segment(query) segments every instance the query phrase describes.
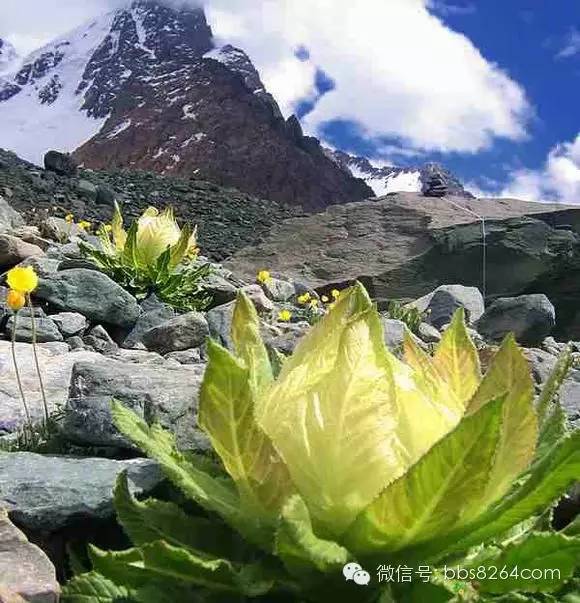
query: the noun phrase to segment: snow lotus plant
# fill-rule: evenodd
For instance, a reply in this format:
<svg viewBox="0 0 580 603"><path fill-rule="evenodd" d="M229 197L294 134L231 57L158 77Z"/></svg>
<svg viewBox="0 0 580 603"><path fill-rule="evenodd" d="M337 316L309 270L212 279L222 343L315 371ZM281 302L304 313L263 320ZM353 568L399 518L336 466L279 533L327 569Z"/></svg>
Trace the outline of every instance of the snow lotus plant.
<svg viewBox="0 0 580 603"><path fill-rule="evenodd" d="M204 517L191 515L173 503L132 498L124 475L117 484L115 498L119 520L135 547L118 553L91 548L92 571L75 577L66 588L64 601L227 602L253 600L274 601L416 602L471 601L577 601L580 530L577 522L559 533L550 529L550 508L580 473L580 433L568 433L562 411L552 398L568 367L566 356L537 402L527 362L511 336L504 341L483 378L477 354L458 311L431 358L407 336L402 362L385 349L379 315L360 284L342 294L333 309L308 333L278 371L270 364L253 305L240 293L233 318L234 355L213 341L208 346L209 361L200 396L199 420L221 462L216 463L176 449L173 437L156 424L149 426L117 402L112 405L116 426L161 466L168 478L205 511ZM411 582L378 579L377 566L429 570L429 582L414 576ZM371 575L367 586L345 580L342 570L347 563L357 563ZM445 568L472 569L472 578L458 581ZM531 579L523 569L559 570ZM491 578L493 566L504 571L500 580Z"/></svg>
<svg viewBox="0 0 580 603"><path fill-rule="evenodd" d="M85 255L122 286L141 297L154 291L160 299L178 308L185 310L203 309L209 300L201 285L201 281L209 272L209 266L196 263L198 253L196 229L188 225L180 228L171 209L167 208L162 213L153 207L148 208L139 219L134 222L127 232L123 227L123 216L116 203L111 225L99 229L98 234L101 250L81 242L81 248Z"/></svg>

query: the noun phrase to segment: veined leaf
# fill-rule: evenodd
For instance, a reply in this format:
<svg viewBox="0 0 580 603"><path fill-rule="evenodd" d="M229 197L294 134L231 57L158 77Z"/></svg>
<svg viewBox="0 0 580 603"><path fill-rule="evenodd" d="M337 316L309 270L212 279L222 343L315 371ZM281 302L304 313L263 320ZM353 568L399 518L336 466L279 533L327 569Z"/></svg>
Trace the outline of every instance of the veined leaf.
<svg viewBox="0 0 580 603"><path fill-rule="evenodd" d="M282 512L278 529L276 534L275 553L279 556L290 573L298 578L307 579L318 573L339 573L351 557L347 550L333 541L323 540L319 538L314 534L308 510L304 502L298 495L294 495L285 505Z"/></svg>
<svg viewBox="0 0 580 603"><path fill-rule="evenodd" d="M387 352L383 343L382 327L375 309L361 286L357 286L341 296L336 307L303 340L291 358L287 360L266 404L277 408L272 414L263 409L262 414L277 433L275 444L284 448L283 455L292 454L291 468L294 483L302 482L302 496L307 502L316 521L327 515L326 529L335 534L344 529L381 489L400 475L434 443L451 430L459 419L458 415L449 412L442 400L434 400L418 387L413 371ZM344 517L337 517L337 509Z"/></svg>
<svg viewBox="0 0 580 603"><path fill-rule="evenodd" d="M168 266L173 269L182 262L188 250L190 242L190 238L194 232L192 228L189 224L185 224L181 230L181 233L177 243L170 248L170 261L168 262Z"/></svg>
<svg viewBox="0 0 580 603"><path fill-rule="evenodd" d="M253 304L244 292L239 291L232 319L232 339L236 355L248 369L251 385L257 392L270 384L273 378L272 369L267 350L260 334L260 327L258 315Z"/></svg>
<svg viewBox="0 0 580 603"><path fill-rule="evenodd" d="M138 223L134 222L127 233L125 245L122 252L122 258L124 263L136 268L141 265L138 259L137 239L138 229Z"/></svg>
<svg viewBox="0 0 580 603"><path fill-rule="evenodd" d="M115 425L122 433L136 444L145 454L159 463L161 468L168 478L188 496L206 509L217 513L229 524L244 533L244 522L239 511L239 499L232 485L222 480L216 479L198 469L177 450L173 436L158 425L149 426L133 412L114 400L112 404L112 414Z"/></svg>
<svg viewBox="0 0 580 603"><path fill-rule="evenodd" d="M533 403L534 386L527 361L511 334L503 342L499 350L495 355L487 373L469 404L468 413L474 413L485 404L499 395L505 394L501 435L494 464L489 477L489 484L482 501L482 506L486 506L499 499L512 486L514 479L528 468L533 458L538 435L537 418Z"/></svg>
<svg viewBox="0 0 580 603"><path fill-rule="evenodd" d="M499 594L515 591L534 592L552 592L564 584L572 575L580 560L580 538L570 538L558 533L537 533L530 535L522 541L506 548L497 558L490 561L491 565L500 568L505 568L509 575L504 579L484 579L479 581L481 591Z"/></svg>
<svg viewBox="0 0 580 603"><path fill-rule="evenodd" d="M233 556L232 552L235 536L222 525L203 517L195 517L188 515L179 507L173 503L152 499L141 502L136 500L130 492L127 476L124 471L117 479L114 495L114 502L117 518L134 545L139 546L159 540L163 540L174 546L181 546L191 549L201 556L205 553L215 556Z"/></svg>
<svg viewBox="0 0 580 603"><path fill-rule="evenodd" d="M226 349L211 340L208 344L209 361L200 393L199 423L210 438L214 448L221 458L227 470L237 485L243 504L262 516L262 520L274 522L281 505L291 490L291 483L286 467L277 454L268 438L254 420L254 391L249 378L250 370L241 365Z"/></svg>
<svg viewBox="0 0 580 603"><path fill-rule="evenodd" d="M392 484L370 505L359 516L344 536L345 545L361 556L377 551L396 551L420 542L426 541L446 533L461 522L466 514L472 514L474 509L481 509L482 496L487 487L489 473L493 465L496 448L501 436L501 420L503 409L503 399L489 403L473 415L464 419L456 429L442 439L404 475Z"/></svg>
<svg viewBox="0 0 580 603"><path fill-rule="evenodd" d="M536 460L541 458L569 433L568 426L568 419L566 414L560 404L557 400L544 420L540 431L536 453Z"/></svg>
<svg viewBox="0 0 580 603"><path fill-rule="evenodd" d="M96 572L91 572L74 577L64 588L60 599L61 603L128 603L131 599L129 590L122 586L118 586Z"/></svg>
<svg viewBox="0 0 580 603"><path fill-rule="evenodd" d="M399 362L385 349L381 322L377 312L360 284L340 296L336 305L299 343L293 355L285 361L279 377L256 403L256 418L289 468L293 483L308 506L318 533L325 536L338 536L385 486L400 476L434 443L454 427L432 402L417 388L412 370Z"/></svg>
<svg viewBox="0 0 580 603"><path fill-rule="evenodd" d="M114 209L113 217L111 222L112 230L113 243L118 253L122 252L125 246L127 239L127 234L123 227L123 220L122 213L117 202L115 202Z"/></svg>
<svg viewBox="0 0 580 603"><path fill-rule="evenodd" d="M542 512L565 492L569 486L577 480L580 473L580 429L555 446L539 461L533 465L529 472L513 490L471 522L432 541L405 551L404 556L408 563L414 560L427 563L488 541L495 536L506 533L509 529L528 518Z"/></svg>
<svg viewBox="0 0 580 603"><path fill-rule="evenodd" d="M459 308L455 313L449 326L445 331L436 349L433 359L433 364L438 373L449 385L458 403L465 408L478 387L481 380L481 369L477 351L466 329L463 309Z"/></svg>
<svg viewBox="0 0 580 603"><path fill-rule="evenodd" d="M544 422L551 412L551 405L558 393L573 363L571 351L571 347L568 345L558 359L555 367L543 387L537 402L537 409L540 425L543 426Z"/></svg>

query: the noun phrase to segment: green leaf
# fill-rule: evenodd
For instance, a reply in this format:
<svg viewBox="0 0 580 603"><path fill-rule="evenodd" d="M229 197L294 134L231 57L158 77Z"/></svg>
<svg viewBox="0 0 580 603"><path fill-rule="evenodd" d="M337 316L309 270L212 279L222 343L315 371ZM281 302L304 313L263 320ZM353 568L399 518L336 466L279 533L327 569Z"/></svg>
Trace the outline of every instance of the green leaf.
<svg viewBox="0 0 580 603"><path fill-rule="evenodd" d="M210 560L197 556L185 549L173 547L161 541L142 546L144 568L168 580L194 584L214 590L237 593L241 592L250 596L255 596L267 593L273 586L272 576L265 569L261 574L257 563L253 567L253 582L249 583L247 579L246 570L241 574L228 560L214 558Z"/></svg>
<svg viewBox="0 0 580 603"><path fill-rule="evenodd" d="M552 448L509 493L480 516L464 526L426 544L405 552L406 558L424 562L429 562L460 551L464 551L473 546L486 542L494 537L505 533L512 527L528 518L541 513L564 493L571 484L575 482L580 474L580 429Z"/></svg>
<svg viewBox="0 0 580 603"><path fill-rule="evenodd" d="M248 369L252 387L258 392L269 385L273 379L272 369L267 350L261 336L259 319L254 305L243 291L239 291L232 319L232 339L236 355Z"/></svg>
<svg viewBox="0 0 580 603"><path fill-rule="evenodd" d="M128 409L119 402L114 400L112 404L112 412L114 423L118 430L133 442L148 456L157 461L167 477L189 497L206 509L217 513L228 523L235 527L243 526L243 520L239 511L239 498L231 485L221 480L216 479L195 467L191 460L187 460L177 449L172 435L156 424L149 426L132 411Z"/></svg>
<svg viewBox="0 0 580 603"><path fill-rule="evenodd" d="M577 517L560 532L567 536L571 536L580 537L580 513Z"/></svg>
<svg viewBox="0 0 580 603"><path fill-rule="evenodd" d="M503 399L488 403L476 413L464 419L457 428L440 441L403 476L391 485L370 505L359 516L344 537L347 546L360 556L376 551L396 551L439 536L461 523L466 515L472 515L474 509L481 509L482 497L487 488L489 472L493 465L496 448L500 439Z"/></svg>
<svg viewBox="0 0 580 603"><path fill-rule="evenodd" d="M545 419L542 425L538 440L538 444L536 452L536 460L540 459L556 445L561 440L568 434L568 419L566 414L562 408L560 403L556 401L547 417Z"/></svg>
<svg viewBox="0 0 580 603"><path fill-rule="evenodd" d="M445 331L436 349L433 359L433 364L438 373L449 386L458 403L465 407L475 392L481 380L481 369L477 351L466 329L463 308L459 308L455 313L449 326Z"/></svg>
<svg viewBox="0 0 580 603"><path fill-rule="evenodd" d="M500 395L505 394L500 441L496 453L494 464L490 474L488 487L482 501L482 506L486 506L498 499L512 486L514 480L529 467L534 455L538 433L537 418L533 403L534 393L534 385L527 360L516 343L513 335L509 335L503 342L499 350L494 357L488 371L470 402L467 412L471 413L476 411L483 405Z"/></svg>
<svg viewBox="0 0 580 603"><path fill-rule="evenodd" d="M124 587L116 585L96 572L91 572L74 577L64 588L60 599L61 603L128 603L133 600L128 589Z"/></svg>
<svg viewBox="0 0 580 603"><path fill-rule="evenodd" d="M453 428L455 420L446 409L444 399L433 403L415 384L413 371L390 354L384 346L382 325L377 312L362 286L358 285L341 295L335 307L302 338L291 357L287 358L277 379L256 402L256 418L289 468L292 481L309 508L316 531L327 537L338 537L365 507L391 482L399 477L438 440Z"/></svg>
<svg viewBox="0 0 580 603"><path fill-rule="evenodd" d="M497 567L501 572L505 567L506 577L500 574L498 579L485 579L479 580L481 591L499 594L515 591L534 592L552 592L561 586L570 578L580 562L580 538L569 538L561 534L553 533L534 533L519 543L509 546L495 559L490 562L492 566Z"/></svg>
<svg viewBox="0 0 580 603"><path fill-rule="evenodd" d="M547 381L544 385L537 402L537 410L540 426L543 426L545 420L550 415L552 402L556 397L573 363L571 348L568 344L560 356L555 367Z"/></svg>
<svg viewBox="0 0 580 603"><path fill-rule="evenodd" d="M138 267L140 264L138 260L137 240L138 228L138 223L136 220L129 229L122 254L122 259L125 264L134 267Z"/></svg>
<svg viewBox="0 0 580 603"><path fill-rule="evenodd" d="M122 472L117 479L114 495L114 503L117 514L117 518L134 545L139 546L164 539L168 544L189 548L201 555L208 553L215 556L230 555L234 548L235 538L232 533L223 526L206 518L189 516L179 507L173 503L150 499L140 502L131 495L126 472Z"/></svg>
<svg viewBox="0 0 580 603"><path fill-rule="evenodd" d="M289 499L283 508L278 529L276 534L275 553L281 558L289 573L299 578L308 579L319 573L340 573L345 564L351 559L349 552L335 542L321 539L314 534L309 513L304 501L297 495Z"/></svg>
<svg viewBox="0 0 580 603"><path fill-rule="evenodd" d="M286 467L279 457L268 438L254 420L254 390L250 381L250 370L239 363L225 348L210 340L208 344L209 359L200 393L199 424L209 436L212 444L238 488L243 505L253 513L260 515L264 521L273 525L281 506L291 490L292 486Z"/></svg>
<svg viewBox="0 0 580 603"><path fill-rule="evenodd" d="M156 574L147 570L144 566L142 550L138 548L133 548L121 551L104 551L93 545L89 545L89 554L94 570L114 583L131 589L139 587L151 580L157 580Z"/></svg>
<svg viewBox="0 0 580 603"><path fill-rule="evenodd" d="M179 240L170 250L170 257L168 263L169 268L174 268L182 262L189 248L190 238L195 230L188 224L187 224L182 227Z"/></svg>

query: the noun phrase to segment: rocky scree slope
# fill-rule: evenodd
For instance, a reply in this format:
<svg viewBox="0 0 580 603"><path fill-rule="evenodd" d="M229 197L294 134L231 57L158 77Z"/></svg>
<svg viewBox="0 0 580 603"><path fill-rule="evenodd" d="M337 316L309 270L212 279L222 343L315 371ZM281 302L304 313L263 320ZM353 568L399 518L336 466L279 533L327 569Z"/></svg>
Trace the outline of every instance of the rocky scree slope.
<svg viewBox="0 0 580 603"><path fill-rule="evenodd" d="M63 218L69 213L73 213L76 219L108 223L112 217L114 199L119 202L128 221L139 216L150 204L159 207L172 206L181 221L188 221L199 226L200 245L204 254L216 260L221 260L243 247L257 244L273 225L288 217L300 214L297 208L257 198L234 189L223 187L203 180L131 170L96 171L90 170L77 170L73 162L62 155L51 155L50 170L43 169L20 159L14 153L0 150L0 194L31 223L40 224L49 215Z"/></svg>
<svg viewBox="0 0 580 603"><path fill-rule="evenodd" d="M297 118L284 119L274 98L265 90L258 73L245 53L229 45L217 49L203 9L183 7L177 10L154 0L136 0L130 7L107 14L58 39L27 57L18 71L0 78L0 121L4 124L0 144L37 163L49 148L76 152L76 157L88 167L145 169L176 175L193 175L270 199L316 208L373 196L372 190L326 156L317 139L304 136Z"/></svg>

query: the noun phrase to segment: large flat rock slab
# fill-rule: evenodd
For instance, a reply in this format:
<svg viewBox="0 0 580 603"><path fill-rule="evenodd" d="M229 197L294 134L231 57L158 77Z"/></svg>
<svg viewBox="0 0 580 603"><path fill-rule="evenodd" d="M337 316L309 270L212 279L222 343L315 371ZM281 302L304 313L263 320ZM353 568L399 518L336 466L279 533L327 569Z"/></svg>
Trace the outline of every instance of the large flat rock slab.
<svg viewBox="0 0 580 603"><path fill-rule="evenodd" d="M67 400L72 368L75 363L80 361L95 362L103 357L96 353L87 351L69 352L69 346L64 343L53 342L38 345L39 362L50 412L64 406ZM11 351L11 344L7 341L0 341L0 435L13 432L25 422L25 415L17 382ZM33 420L41 420L43 416L43 407L40 386L34 362L32 345L27 343L16 343L16 354L24 391Z"/></svg>

